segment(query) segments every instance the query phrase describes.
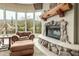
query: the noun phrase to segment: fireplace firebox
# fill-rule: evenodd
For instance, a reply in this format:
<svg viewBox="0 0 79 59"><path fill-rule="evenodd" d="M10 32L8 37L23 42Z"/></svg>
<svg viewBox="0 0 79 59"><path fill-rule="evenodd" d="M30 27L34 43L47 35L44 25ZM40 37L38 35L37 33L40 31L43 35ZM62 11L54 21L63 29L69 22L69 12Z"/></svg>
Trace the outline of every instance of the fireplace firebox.
<svg viewBox="0 0 79 59"><path fill-rule="evenodd" d="M59 40L61 35L60 32L61 34L60 29L60 25L56 23L57 24L50 24L48 25L47 23L46 28L46 36L54 38Z"/></svg>

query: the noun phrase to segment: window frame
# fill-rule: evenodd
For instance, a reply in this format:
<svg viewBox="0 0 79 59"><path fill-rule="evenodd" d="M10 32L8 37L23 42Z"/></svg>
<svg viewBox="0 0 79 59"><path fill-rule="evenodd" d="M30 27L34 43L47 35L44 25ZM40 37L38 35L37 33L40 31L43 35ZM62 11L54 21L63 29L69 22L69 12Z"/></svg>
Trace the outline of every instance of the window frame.
<svg viewBox="0 0 79 59"><path fill-rule="evenodd" d="M20 12L14 10L2 9L0 7L0 9L4 11L3 15L4 13L3 18L3 19L6 23L7 18L6 17L6 11L16 12L15 13L15 19L12 19L16 21L15 24L16 26L14 27L16 28L15 30L16 32L15 33L18 31L17 26L17 22L19 19L18 20L18 15L16 14L20 13L24 13L25 15L25 19L24 17L25 23L26 25L24 27L26 27L24 31L28 31L26 30L27 28L27 24L26 24L27 22L26 23L27 17L26 18L28 12L29 13L33 13L33 20L32 18L33 22L33 33L38 34L36 33L35 33L35 12L43 12L43 10L38 10L32 11L22 12L18 11ZM36 20L36 21L40 21L38 20ZM42 26L41 29L42 30ZM41 24L42 24L42 23L41 22ZM41 31L41 32L42 32L43 31Z"/></svg>

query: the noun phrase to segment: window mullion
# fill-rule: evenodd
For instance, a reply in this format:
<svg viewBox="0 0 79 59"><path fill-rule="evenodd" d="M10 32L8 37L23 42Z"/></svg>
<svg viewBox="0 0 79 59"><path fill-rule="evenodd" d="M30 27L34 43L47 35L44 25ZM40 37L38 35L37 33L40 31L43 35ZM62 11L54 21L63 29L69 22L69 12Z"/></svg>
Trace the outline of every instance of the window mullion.
<svg viewBox="0 0 79 59"><path fill-rule="evenodd" d="M35 10L33 13L33 33L35 33Z"/></svg>
<svg viewBox="0 0 79 59"><path fill-rule="evenodd" d="M5 21L4 26L7 25L6 16L6 9L4 9L4 23ZM5 26L4 29L5 27L4 35L7 34L7 31Z"/></svg>
<svg viewBox="0 0 79 59"><path fill-rule="evenodd" d="M15 28L15 33L19 32L18 31L17 22L17 11L15 14L16 19L15 26L16 30Z"/></svg>
<svg viewBox="0 0 79 59"><path fill-rule="evenodd" d="M27 13L25 13L25 33L27 30L27 20L26 22L27 18Z"/></svg>

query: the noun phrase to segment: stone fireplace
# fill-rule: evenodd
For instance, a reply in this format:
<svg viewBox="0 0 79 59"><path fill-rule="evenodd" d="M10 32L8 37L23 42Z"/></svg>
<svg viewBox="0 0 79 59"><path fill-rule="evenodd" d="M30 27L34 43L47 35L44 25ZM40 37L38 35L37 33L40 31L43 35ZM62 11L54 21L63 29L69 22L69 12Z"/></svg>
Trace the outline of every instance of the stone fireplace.
<svg viewBox="0 0 79 59"><path fill-rule="evenodd" d="M76 38L77 36L75 35L77 35L75 30L76 28L75 24L76 24L75 16L76 18L75 13L76 15L75 10L76 12L75 7L72 7L74 8L70 11L64 14L66 15L63 17L59 17L58 15L48 18L47 21L42 21L42 33L43 34L39 35L39 40L37 41L41 44L40 45L46 48L51 52L57 55L61 55L72 56L70 55L75 56L79 56L79 45L77 43L78 39ZM74 6L76 5L74 4L73 4Z"/></svg>
<svg viewBox="0 0 79 59"><path fill-rule="evenodd" d="M45 29L46 35L40 35L39 38L39 43L46 48L51 52L55 54L55 55L64 56L79 56L79 50L75 50L78 48L79 49L78 47L79 45L74 45L70 42L68 36L69 38L68 34L67 29L68 22L66 20L62 19L63 20L57 21L53 20L53 21L45 23L46 28Z"/></svg>
<svg viewBox="0 0 79 59"><path fill-rule="evenodd" d="M68 22L63 19L60 21L52 21L45 24L46 26L46 36L49 37L62 41L68 43L70 43L70 41L68 40L67 27Z"/></svg>

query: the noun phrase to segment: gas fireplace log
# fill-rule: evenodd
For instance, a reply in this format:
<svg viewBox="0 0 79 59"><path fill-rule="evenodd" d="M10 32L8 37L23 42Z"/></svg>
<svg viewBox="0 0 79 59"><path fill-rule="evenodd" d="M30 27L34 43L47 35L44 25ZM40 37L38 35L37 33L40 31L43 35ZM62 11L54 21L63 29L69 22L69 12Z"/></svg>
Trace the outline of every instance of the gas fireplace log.
<svg viewBox="0 0 79 59"><path fill-rule="evenodd" d="M42 20L43 19L45 22L49 17L54 16L58 14L64 16L64 14L63 13L71 9L72 9L72 4L68 3L62 3L64 4L60 4L50 10L46 12L40 16Z"/></svg>

